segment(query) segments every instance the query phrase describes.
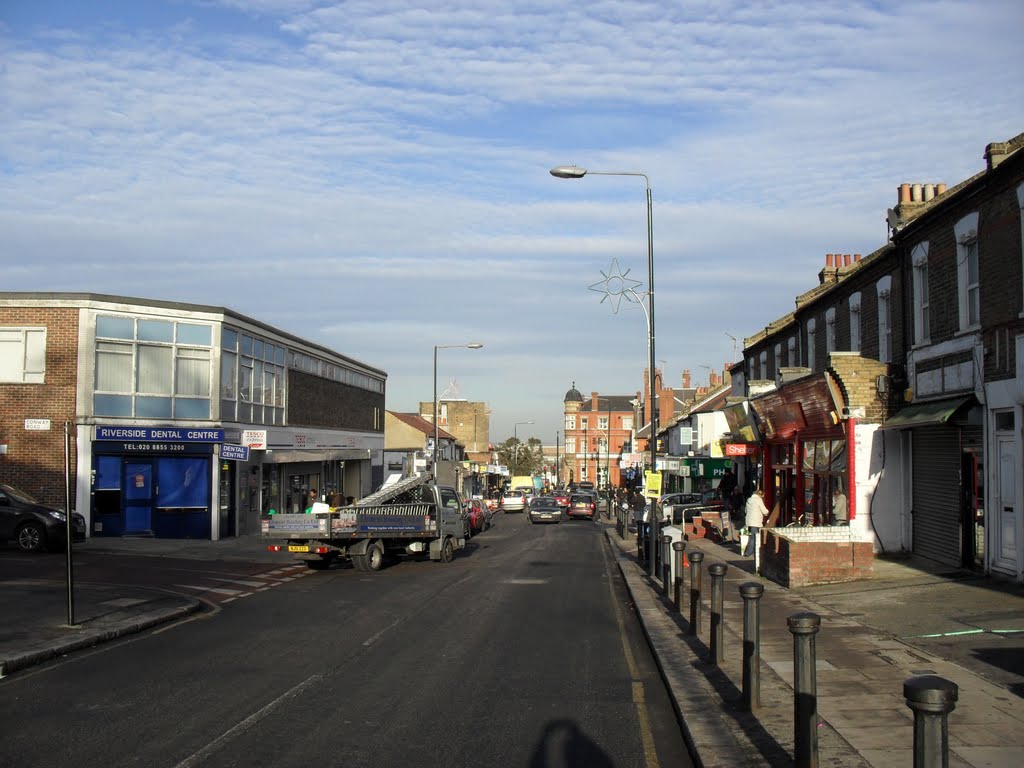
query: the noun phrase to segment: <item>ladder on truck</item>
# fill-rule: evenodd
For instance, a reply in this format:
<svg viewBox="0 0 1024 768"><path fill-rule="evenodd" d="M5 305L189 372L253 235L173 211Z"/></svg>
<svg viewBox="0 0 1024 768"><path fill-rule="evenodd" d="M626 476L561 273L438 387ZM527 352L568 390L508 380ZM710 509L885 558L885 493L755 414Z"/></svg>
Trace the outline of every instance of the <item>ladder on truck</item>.
<svg viewBox="0 0 1024 768"><path fill-rule="evenodd" d="M423 475L416 475L383 486L375 492L357 501L355 505L357 507L380 505L410 490L430 482L429 476Z"/></svg>

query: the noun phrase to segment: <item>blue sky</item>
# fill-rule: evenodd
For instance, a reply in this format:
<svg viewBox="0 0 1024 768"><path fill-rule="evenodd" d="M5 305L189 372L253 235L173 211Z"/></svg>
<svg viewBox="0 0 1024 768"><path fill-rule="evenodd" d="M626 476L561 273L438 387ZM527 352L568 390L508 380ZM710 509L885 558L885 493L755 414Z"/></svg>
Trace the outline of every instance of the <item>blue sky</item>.
<svg viewBox="0 0 1024 768"><path fill-rule="evenodd" d="M3 1L0 8L0 290L98 292L227 306L388 371L388 408L410 411L432 396L432 345L481 341L484 349L439 352L439 389L456 380L459 396L491 404L493 441L511 436L514 422L536 421L519 434L553 442L567 388L624 395L641 389L647 357L644 313L634 304L615 314L590 287L615 260L630 277L647 283L646 197L642 178L553 179L548 169L570 163L594 170L645 172L651 179L653 206L658 364L677 386L685 368L699 384L733 357L733 337L750 336L794 307L794 298L814 284L827 253L870 253L886 241L885 214L901 182L957 183L983 169L984 146L1024 131L1024 86L1020 43L1024 6L1017 0L922 2L588 2L537 0L353 0Z"/></svg>

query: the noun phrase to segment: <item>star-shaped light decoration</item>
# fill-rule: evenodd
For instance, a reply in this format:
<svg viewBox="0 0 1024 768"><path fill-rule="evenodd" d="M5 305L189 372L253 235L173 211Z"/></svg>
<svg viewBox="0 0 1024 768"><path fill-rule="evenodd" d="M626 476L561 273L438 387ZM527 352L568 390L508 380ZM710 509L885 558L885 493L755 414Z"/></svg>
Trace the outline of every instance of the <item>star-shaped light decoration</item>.
<svg viewBox="0 0 1024 768"><path fill-rule="evenodd" d="M628 277L630 269L622 272L618 263L617 257L614 257L607 273L601 272L603 280L589 286L590 290L603 294L601 304L607 299L611 299L610 303L614 314L618 314L623 297L628 301L640 301L636 289L642 282Z"/></svg>

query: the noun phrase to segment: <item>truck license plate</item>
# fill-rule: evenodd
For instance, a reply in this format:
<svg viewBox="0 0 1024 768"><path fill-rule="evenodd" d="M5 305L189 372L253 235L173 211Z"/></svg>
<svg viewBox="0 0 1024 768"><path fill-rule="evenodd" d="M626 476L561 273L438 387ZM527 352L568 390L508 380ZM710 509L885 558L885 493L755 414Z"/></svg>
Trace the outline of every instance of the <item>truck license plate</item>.
<svg viewBox="0 0 1024 768"><path fill-rule="evenodd" d="M309 546L299 545L288 545L288 552L309 552L310 550Z"/></svg>

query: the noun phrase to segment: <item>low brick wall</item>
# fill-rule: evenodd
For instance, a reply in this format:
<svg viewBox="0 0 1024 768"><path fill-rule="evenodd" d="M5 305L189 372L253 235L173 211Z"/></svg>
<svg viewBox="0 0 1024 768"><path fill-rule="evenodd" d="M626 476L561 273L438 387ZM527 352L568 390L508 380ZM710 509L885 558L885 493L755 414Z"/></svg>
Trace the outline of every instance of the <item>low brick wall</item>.
<svg viewBox="0 0 1024 768"><path fill-rule="evenodd" d="M808 585L852 581L870 577L873 572L874 560L873 543L855 540L849 527L825 527L763 529L760 557L761 575L788 588L795 588Z"/></svg>

